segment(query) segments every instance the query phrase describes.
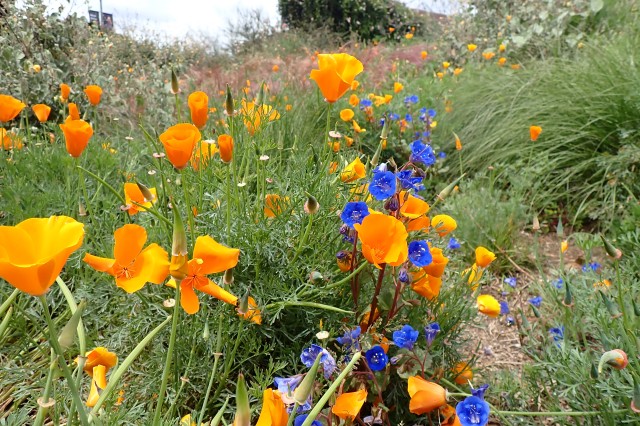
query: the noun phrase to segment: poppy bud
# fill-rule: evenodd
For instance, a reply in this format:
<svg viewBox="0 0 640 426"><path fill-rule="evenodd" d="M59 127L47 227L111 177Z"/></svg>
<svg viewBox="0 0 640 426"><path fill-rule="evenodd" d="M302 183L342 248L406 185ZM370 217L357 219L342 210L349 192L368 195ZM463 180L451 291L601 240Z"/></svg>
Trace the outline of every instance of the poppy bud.
<svg viewBox="0 0 640 426"><path fill-rule="evenodd" d="M603 241L604 247L607 254L615 259L620 259L622 256L622 251L616 248L601 234L600 236L602 241Z"/></svg>
<svg viewBox="0 0 640 426"><path fill-rule="evenodd" d="M72 316L60 332L58 338L58 342L63 351L71 347L73 344L76 334L79 322L81 318L82 313L86 305L86 301L82 300L75 311Z"/></svg>
<svg viewBox="0 0 640 426"><path fill-rule="evenodd" d="M240 299L237 309L237 312L241 315L242 315L246 314L249 310L249 291L247 291L244 296Z"/></svg>
<svg viewBox="0 0 640 426"><path fill-rule="evenodd" d="M305 404L313 389L316 376L323 353L321 351L317 356L313 364L298 387L296 389L294 393L294 401L300 405L304 405Z"/></svg>
<svg viewBox="0 0 640 426"><path fill-rule="evenodd" d="M636 302L634 299L632 301L634 312L637 317L640 317L640 307Z"/></svg>
<svg viewBox="0 0 640 426"><path fill-rule="evenodd" d="M210 334L208 322L205 322L205 324L202 337L204 341L208 341L210 336Z"/></svg>
<svg viewBox="0 0 640 426"><path fill-rule="evenodd" d="M313 214L317 213L320 207L320 205L315 197L306 192L307 198L308 196L307 200L304 205L304 211L308 214Z"/></svg>
<svg viewBox="0 0 640 426"><path fill-rule="evenodd" d="M385 113L384 117L384 121L383 128L381 134L380 139L385 140L387 140L390 126L390 121Z"/></svg>
<svg viewBox="0 0 640 426"><path fill-rule="evenodd" d="M255 107L257 108L261 107L264 101L265 89L266 85L264 81L261 84L259 91L256 98Z"/></svg>
<svg viewBox="0 0 640 426"><path fill-rule="evenodd" d="M188 252L186 235L183 222L177 208L174 208L173 240L172 245L172 255L170 267L170 275L178 282L188 275Z"/></svg>
<svg viewBox="0 0 640 426"><path fill-rule="evenodd" d="M595 380L599 377L598 369L597 369L596 365L592 364L591 363L590 373L590 377Z"/></svg>
<svg viewBox="0 0 640 426"><path fill-rule="evenodd" d="M323 276L320 272L316 271L312 271L310 274L309 279L310 282L314 284L318 284L322 281L324 277Z"/></svg>
<svg viewBox="0 0 640 426"><path fill-rule="evenodd" d="M610 351L605 352L601 357L598 366L598 372L601 373L605 363L615 369L620 370L624 369L628 365L628 361L627 354L623 351L619 349L615 349Z"/></svg>
<svg viewBox="0 0 640 426"><path fill-rule="evenodd" d="M393 196L385 202L384 207L387 210L393 212L397 211L399 208L399 202L398 197L394 196Z"/></svg>
<svg viewBox="0 0 640 426"><path fill-rule="evenodd" d="M609 298L609 297L599 290L598 292L599 292L608 311L612 318L617 318L621 316L622 315L619 311L617 307Z"/></svg>
<svg viewBox="0 0 640 426"><path fill-rule="evenodd" d="M634 392L630 407L635 413L640 413L640 382L634 375Z"/></svg>
<svg viewBox="0 0 640 426"><path fill-rule="evenodd" d="M234 421L234 426L250 426L251 422L251 413L248 394L245 382L244 375L240 372L238 379L236 390L236 413Z"/></svg>
<svg viewBox="0 0 640 426"><path fill-rule="evenodd" d="M455 181L451 183L440 192L437 197L439 200L444 201L453 191L460 181L466 174L467 173L463 173L460 177L458 177Z"/></svg>
<svg viewBox="0 0 640 426"><path fill-rule="evenodd" d="M231 285L234 283L233 268L226 270L223 277L223 281L224 285L230 286Z"/></svg>
<svg viewBox="0 0 640 426"><path fill-rule="evenodd" d="M535 305L531 304L530 305L536 318L540 318L540 313L538 309Z"/></svg>
<svg viewBox="0 0 640 426"><path fill-rule="evenodd" d="M539 220L537 215L534 215L533 218L532 230L537 232L538 231L540 230L540 225Z"/></svg>
<svg viewBox="0 0 640 426"><path fill-rule="evenodd" d="M386 140L384 138L380 143L374 155L370 161L371 166L375 168L378 164L383 146L383 145Z"/></svg>
<svg viewBox="0 0 640 426"><path fill-rule="evenodd" d="M522 310L520 308L519 312L521 317L521 322L523 330L524 329L528 329L530 326L530 325L526 316Z"/></svg>
<svg viewBox="0 0 640 426"><path fill-rule="evenodd" d="M558 218L558 223L556 229L556 234L561 238L563 238L564 234L564 230L561 217Z"/></svg>
<svg viewBox="0 0 640 426"><path fill-rule="evenodd" d="M564 298L563 303L564 306L569 307L573 306L573 302L572 295L570 288L569 282L567 279L565 282L565 294Z"/></svg>
<svg viewBox="0 0 640 426"><path fill-rule="evenodd" d="M172 67L171 72L171 90L172 94L176 95L180 92L179 88L178 79L174 69Z"/></svg>
<svg viewBox="0 0 640 426"><path fill-rule="evenodd" d="M225 103L225 110L227 115L229 116L233 116L234 112L234 103L230 88L231 87L227 84L226 96Z"/></svg>
<svg viewBox="0 0 640 426"><path fill-rule="evenodd" d="M144 198L144 202L150 202L154 201L155 197L148 187L138 182L136 182L136 184L141 192Z"/></svg>

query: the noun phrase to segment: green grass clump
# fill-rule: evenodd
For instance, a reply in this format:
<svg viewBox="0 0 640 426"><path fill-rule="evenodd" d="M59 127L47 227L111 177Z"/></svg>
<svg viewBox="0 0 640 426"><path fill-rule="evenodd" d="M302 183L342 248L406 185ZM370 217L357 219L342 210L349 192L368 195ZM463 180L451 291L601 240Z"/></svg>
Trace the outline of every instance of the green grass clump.
<svg viewBox="0 0 640 426"><path fill-rule="evenodd" d="M503 70L493 66L466 70L465 78L461 78L452 95L454 107L448 124L463 140L463 162L465 170L478 172L492 166L500 170L496 180L504 187L518 185L527 203L536 210L558 207L569 212L572 224L587 219L610 220L622 210L621 201L638 190L640 183L635 172L638 166L638 129L640 125L640 95L637 89L640 83L637 52L638 34L630 32L611 41L585 46L585 51L574 60L557 59L532 63L517 71ZM542 134L536 142L529 141L530 125L542 126Z"/></svg>

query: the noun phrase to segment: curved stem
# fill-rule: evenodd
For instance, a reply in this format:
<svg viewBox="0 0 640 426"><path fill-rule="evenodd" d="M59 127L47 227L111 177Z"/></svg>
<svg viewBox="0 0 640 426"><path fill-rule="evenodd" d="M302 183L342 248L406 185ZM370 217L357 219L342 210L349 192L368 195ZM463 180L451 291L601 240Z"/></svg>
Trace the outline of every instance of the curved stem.
<svg viewBox="0 0 640 426"><path fill-rule="evenodd" d="M161 413L168 381L169 373L171 366L176 337L177 326L179 314L180 302L180 282L176 279L175 300L170 337L164 368L162 376L160 389L158 393L158 399L152 424L155 425L159 425L160 421Z"/></svg>
<svg viewBox="0 0 640 426"><path fill-rule="evenodd" d="M46 297L43 295L38 297L41 302L49 330L49 342L56 354L58 361L68 385L74 403L75 403L81 424L85 426L89 425L87 414L83 407L81 398L72 376L72 374L64 358L64 354L58 342L58 331L51 317L48 305L46 301Z"/></svg>
<svg viewBox="0 0 640 426"><path fill-rule="evenodd" d="M188 224L189 226L192 244L195 244L195 226L193 218L193 212L191 206L190 199L188 193L186 178L186 175L183 168L183 170L180 170L181 181L181 185L183 188L184 195L184 199L186 204ZM178 301L176 298L176 305Z"/></svg>
<svg viewBox="0 0 640 426"><path fill-rule="evenodd" d="M309 214L309 220L307 226L297 249L290 263L293 263L298 257L304 247L305 244L308 238L311 228L313 220L313 214Z"/></svg>
<svg viewBox="0 0 640 426"><path fill-rule="evenodd" d="M369 317L365 326L364 332L366 332L373 323L378 302L378 297L380 293L386 267L386 263L382 265L380 270L372 301L370 307L370 312Z"/></svg>
<svg viewBox="0 0 640 426"><path fill-rule="evenodd" d="M221 355L222 345L222 339L223 317L221 316L219 317L218 330L216 340L216 346L214 356L214 363L211 372L208 385L198 419L197 423L198 425L202 424L203 419L206 408L212 388L214 379L216 376L219 359Z"/></svg>
<svg viewBox="0 0 640 426"><path fill-rule="evenodd" d="M56 358L55 351L51 348L51 357L49 370L45 387L41 398L43 402L39 402L39 406L36 419L33 426L42 426L46 417L48 410L48 404L51 392L54 370L55 372Z"/></svg>
<svg viewBox="0 0 640 426"><path fill-rule="evenodd" d="M6 310L11 306L13 302L17 297L21 290L15 289L4 302L0 306L0 316L3 315Z"/></svg>
<svg viewBox="0 0 640 426"><path fill-rule="evenodd" d="M314 302L297 301L285 302L277 302L266 305L264 308L265 311L271 308L274 308L278 306L286 307L289 306L301 306L312 307L345 314L352 314L353 312L345 310L335 307Z"/></svg>

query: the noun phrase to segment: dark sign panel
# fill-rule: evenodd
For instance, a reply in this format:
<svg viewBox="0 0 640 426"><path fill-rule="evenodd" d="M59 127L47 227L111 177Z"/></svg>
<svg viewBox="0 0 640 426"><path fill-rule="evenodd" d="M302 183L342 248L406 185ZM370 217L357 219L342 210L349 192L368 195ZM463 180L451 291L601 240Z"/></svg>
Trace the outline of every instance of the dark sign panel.
<svg viewBox="0 0 640 426"><path fill-rule="evenodd" d="M89 23L92 25L98 26L99 28L99 12L97 11L89 10Z"/></svg>
<svg viewBox="0 0 640 426"><path fill-rule="evenodd" d="M113 15L108 13L103 13L102 16L102 28L105 30L112 31L113 29Z"/></svg>

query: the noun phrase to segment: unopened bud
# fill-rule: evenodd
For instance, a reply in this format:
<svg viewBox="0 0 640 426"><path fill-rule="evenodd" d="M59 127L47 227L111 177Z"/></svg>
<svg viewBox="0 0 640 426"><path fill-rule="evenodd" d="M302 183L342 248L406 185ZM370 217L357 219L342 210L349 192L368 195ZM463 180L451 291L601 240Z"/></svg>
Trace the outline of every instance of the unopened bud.
<svg viewBox="0 0 640 426"><path fill-rule="evenodd" d="M444 201L453 191L456 187L460 181L466 174L467 173L464 173L453 182L451 183L440 192L437 197L439 200Z"/></svg>
<svg viewBox="0 0 640 426"><path fill-rule="evenodd" d="M391 119L390 121L385 113L384 120L384 122L381 134L380 139L385 140L389 139L388 138L389 131L390 127L390 123Z"/></svg>
<svg viewBox="0 0 640 426"><path fill-rule="evenodd" d="M257 94L255 106L258 108L261 107L264 102L265 88L266 85L264 81L263 81L260 87L258 94Z"/></svg>
<svg viewBox="0 0 640 426"><path fill-rule="evenodd" d="M599 373L597 368L596 365L592 364L591 363L590 373L590 377L595 380L596 379L599 377Z"/></svg>
<svg viewBox="0 0 640 426"><path fill-rule="evenodd" d="M234 112L234 103L233 98L231 92L230 86L227 84L226 96L225 103L225 110L228 116L233 116Z"/></svg>
<svg viewBox="0 0 640 426"><path fill-rule="evenodd" d="M85 300L81 301L76 310L72 316L62 329L58 337L58 342L63 351L69 348L73 345L82 313L86 305Z"/></svg>
<svg viewBox="0 0 640 426"><path fill-rule="evenodd" d="M249 291L247 291L240 300L238 304L237 311L240 315L242 315L246 314L249 310Z"/></svg>
<svg viewBox="0 0 640 426"><path fill-rule="evenodd" d="M562 219L563 218L559 217L558 222L556 229L556 234L561 238L565 237L564 236L564 230L563 226Z"/></svg>
<svg viewBox="0 0 640 426"><path fill-rule="evenodd" d="M294 401L300 405L304 405L311 394L314 387L314 383L321 359L323 354L319 353L316 358L312 366L305 376L303 380L300 384L296 389L294 393Z"/></svg>
<svg viewBox="0 0 640 426"><path fill-rule="evenodd" d="M208 341L210 336L210 332L208 322L205 322L205 324L202 337L204 341Z"/></svg>
<svg viewBox="0 0 640 426"><path fill-rule="evenodd" d="M324 278L322 274L320 272L316 271L312 271L310 274L309 279L310 282L314 284L318 284L321 283Z"/></svg>
<svg viewBox="0 0 640 426"><path fill-rule="evenodd" d="M537 215L534 215L533 218L532 230L535 232L539 231L541 229L540 226L539 220Z"/></svg>
<svg viewBox="0 0 640 426"><path fill-rule="evenodd" d="M382 139L379 144L377 149L372 158L370 161L370 163L374 168L378 165L381 154L383 147L383 145L386 140L387 139Z"/></svg>
<svg viewBox="0 0 640 426"><path fill-rule="evenodd" d="M399 202L398 197L394 196L389 199L385 202L384 207L387 211L393 212L397 211L399 208Z"/></svg>
<svg viewBox="0 0 640 426"><path fill-rule="evenodd" d="M622 256L622 251L618 249L613 246L603 235L600 235L601 239L603 242L606 253L611 257L615 259L620 259Z"/></svg>
<svg viewBox="0 0 640 426"><path fill-rule="evenodd" d="M234 283L233 268L225 270L225 272L223 278L223 284L227 286L229 286L233 284Z"/></svg>
<svg viewBox="0 0 640 426"><path fill-rule="evenodd" d="M174 215L173 234L172 251L172 255L170 267L170 274L178 282L187 276L188 272L188 251L186 235L183 222L177 208L173 208Z"/></svg>
<svg viewBox="0 0 640 426"><path fill-rule="evenodd" d="M172 94L177 95L179 92L179 88L178 79L174 69L172 67L171 72L171 90Z"/></svg>
<svg viewBox="0 0 640 426"><path fill-rule="evenodd" d="M619 311L617 307L609 298L609 297L599 290L600 295L608 311L612 318L617 318L621 316L622 315Z"/></svg>
<svg viewBox="0 0 640 426"><path fill-rule="evenodd" d="M149 188L142 184L138 182L136 182L136 184L141 192L144 198L145 203L146 202L151 202L155 200L155 196L153 194L149 189Z"/></svg>
<svg viewBox="0 0 640 426"><path fill-rule="evenodd" d="M573 306L573 302L572 293L571 293L569 280L565 280L565 295L563 301L563 305L567 307L571 307Z"/></svg>
<svg viewBox="0 0 640 426"><path fill-rule="evenodd" d="M620 370L624 369L628 364L628 359L627 354L623 351L619 349L615 349L610 351L605 352L601 357L598 366L598 372L601 373L605 364L610 366L615 369Z"/></svg>
<svg viewBox="0 0 640 426"><path fill-rule="evenodd" d="M251 413L248 394L245 382L244 375L240 372L238 379L236 390L236 412L234 422L233 424L236 426L250 426L251 422Z"/></svg>
<svg viewBox="0 0 640 426"><path fill-rule="evenodd" d="M304 211L308 214L314 214L318 212L320 207L320 205L315 197L314 197L308 193L306 193L307 197L308 197L304 205Z"/></svg>

